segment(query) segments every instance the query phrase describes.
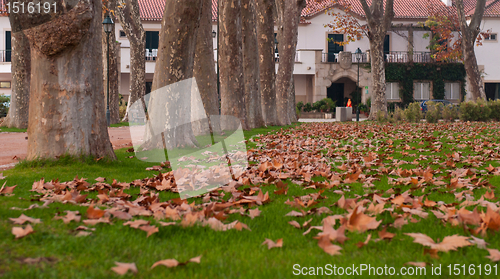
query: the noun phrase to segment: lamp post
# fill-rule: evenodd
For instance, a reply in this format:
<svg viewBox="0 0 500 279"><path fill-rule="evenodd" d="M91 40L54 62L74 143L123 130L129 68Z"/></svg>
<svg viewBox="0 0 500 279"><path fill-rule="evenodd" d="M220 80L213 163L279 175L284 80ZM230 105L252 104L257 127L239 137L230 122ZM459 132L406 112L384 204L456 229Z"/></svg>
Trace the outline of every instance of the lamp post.
<svg viewBox="0 0 500 279"><path fill-rule="evenodd" d="M360 89L359 82L359 67L360 61L362 57L362 52L360 48L358 47L356 51L355 50L355 54L358 66L357 81L357 90ZM359 104L357 104L356 117L356 121L359 122Z"/></svg>
<svg viewBox="0 0 500 279"><path fill-rule="evenodd" d="M109 63L110 59L109 52L109 38L110 34L113 30L114 21L113 23L113 21L108 14L104 20L103 23L104 30L107 36L107 96L106 101L107 99L106 110L106 115L107 123L108 127L110 124L110 120L109 101L109 82L110 84L109 77Z"/></svg>

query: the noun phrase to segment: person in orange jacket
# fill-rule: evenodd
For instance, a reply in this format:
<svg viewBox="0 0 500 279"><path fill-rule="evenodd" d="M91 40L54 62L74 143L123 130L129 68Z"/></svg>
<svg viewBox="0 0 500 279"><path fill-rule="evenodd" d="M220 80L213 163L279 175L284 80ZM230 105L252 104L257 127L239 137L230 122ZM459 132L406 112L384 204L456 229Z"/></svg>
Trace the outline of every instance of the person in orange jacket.
<svg viewBox="0 0 500 279"><path fill-rule="evenodd" d="M345 107L352 107L351 100L352 99L348 99L347 106Z"/></svg>

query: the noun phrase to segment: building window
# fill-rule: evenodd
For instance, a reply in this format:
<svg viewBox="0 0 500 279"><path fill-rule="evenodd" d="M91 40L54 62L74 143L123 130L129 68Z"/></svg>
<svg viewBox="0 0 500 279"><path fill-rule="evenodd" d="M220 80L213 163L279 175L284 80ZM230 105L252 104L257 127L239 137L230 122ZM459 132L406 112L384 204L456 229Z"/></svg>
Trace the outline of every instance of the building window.
<svg viewBox="0 0 500 279"><path fill-rule="evenodd" d="M0 81L0 88L11 88L11 82L9 81Z"/></svg>
<svg viewBox="0 0 500 279"><path fill-rule="evenodd" d="M496 33L492 33L490 34L486 34L485 36L485 40L488 41L497 41L497 35Z"/></svg>
<svg viewBox="0 0 500 279"><path fill-rule="evenodd" d="M119 34L120 38L126 38L126 35L124 31L122 30L121 29Z"/></svg>
<svg viewBox="0 0 500 279"><path fill-rule="evenodd" d="M448 82L450 83L445 83L445 99L450 100L456 100L460 99L460 83L456 82Z"/></svg>
<svg viewBox="0 0 500 279"><path fill-rule="evenodd" d="M389 100L398 100L400 99L399 92L399 83L395 82L389 82L387 83L386 84L386 99Z"/></svg>
<svg viewBox="0 0 500 279"><path fill-rule="evenodd" d="M414 85L414 99L417 100L429 100L430 96L430 82L415 82Z"/></svg>

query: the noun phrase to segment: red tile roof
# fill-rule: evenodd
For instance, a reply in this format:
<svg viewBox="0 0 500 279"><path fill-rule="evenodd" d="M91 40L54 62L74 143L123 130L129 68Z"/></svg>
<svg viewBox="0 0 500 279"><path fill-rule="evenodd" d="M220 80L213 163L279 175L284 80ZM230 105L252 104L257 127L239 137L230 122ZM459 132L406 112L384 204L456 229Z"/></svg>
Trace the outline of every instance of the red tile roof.
<svg viewBox="0 0 500 279"><path fill-rule="evenodd" d="M427 18L429 11L429 4L436 8L447 9L444 3L440 0L394 0L394 5L395 19L420 19ZM151 21L158 21L162 19L165 4L165 0L138 0L140 9L140 13L142 20ZM307 0L307 6L302 12L303 19L300 22L307 23L305 20L323 12L329 8L334 7L336 0ZM486 4L485 17L500 17L500 0L489 0ZM364 18L364 12L359 0L341 0L353 6L352 12ZM473 13L475 6L477 0L464 0L464 6L469 15ZM212 20L217 22L217 0L212 0ZM367 0L369 6L372 0Z"/></svg>

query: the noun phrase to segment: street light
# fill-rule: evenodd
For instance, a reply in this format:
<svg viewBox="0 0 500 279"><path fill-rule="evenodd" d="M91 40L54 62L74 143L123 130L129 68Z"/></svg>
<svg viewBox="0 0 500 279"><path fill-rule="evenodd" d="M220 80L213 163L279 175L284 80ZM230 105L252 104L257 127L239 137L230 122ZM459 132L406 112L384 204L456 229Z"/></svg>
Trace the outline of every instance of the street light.
<svg viewBox="0 0 500 279"><path fill-rule="evenodd" d="M355 56L357 61L358 66L357 85L358 89L360 89L359 82L359 64L362 57L362 52L359 46L355 52ZM356 117L356 121L359 122L359 104L357 104ZM361 93L360 91L359 93Z"/></svg>
<svg viewBox="0 0 500 279"><path fill-rule="evenodd" d="M212 37L215 38L216 38L217 32L215 31L212 32Z"/></svg>
<svg viewBox="0 0 500 279"><path fill-rule="evenodd" d="M113 21L108 14L104 20L103 23L104 30L107 36L107 100L106 116L108 127L110 124L110 120L109 101L109 60L110 62L109 53L109 36L112 31L113 31L114 23Z"/></svg>

